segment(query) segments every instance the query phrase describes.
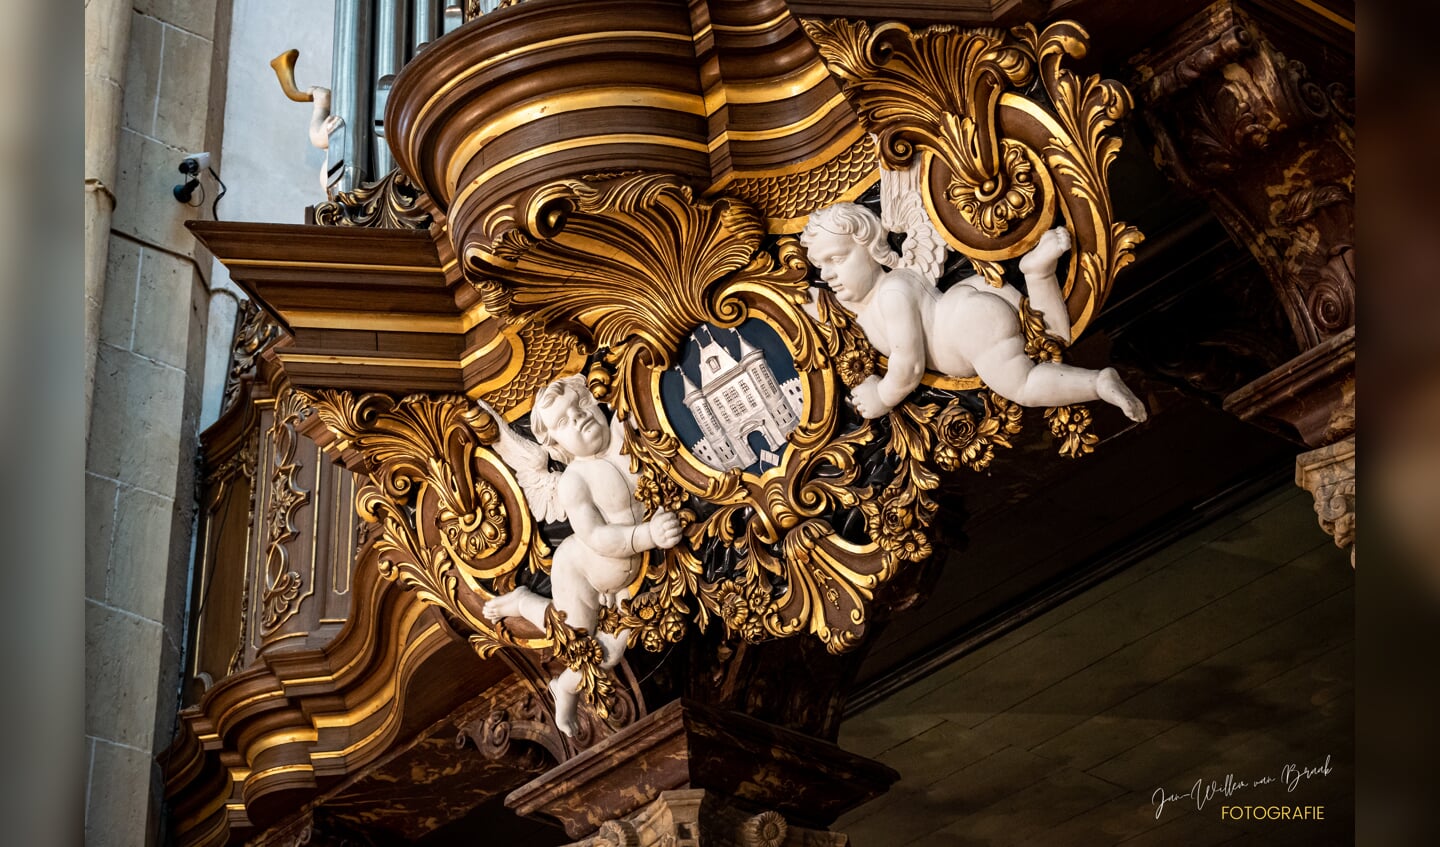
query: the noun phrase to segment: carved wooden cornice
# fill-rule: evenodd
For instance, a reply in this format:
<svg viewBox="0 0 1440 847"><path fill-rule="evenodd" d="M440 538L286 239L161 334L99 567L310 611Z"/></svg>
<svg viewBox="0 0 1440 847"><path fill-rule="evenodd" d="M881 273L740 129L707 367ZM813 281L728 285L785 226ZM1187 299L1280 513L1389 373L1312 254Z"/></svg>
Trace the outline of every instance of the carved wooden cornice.
<svg viewBox="0 0 1440 847"><path fill-rule="evenodd" d="M479 292L463 280L450 248L442 217L427 230L195 221L190 230L229 270L233 280L277 318L285 335L269 352L296 388L315 386L406 392L416 390L449 391L482 398L507 415L518 416L527 410L536 388L558 375L576 371L584 360L573 338L526 321L497 321L480 302Z"/></svg>
<svg viewBox="0 0 1440 847"><path fill-rule="evenodd" d="M514 195L560 179L641 170L676 174L702 193L717 193L738 182L749 200L781 199L755 183L819 169L838 155L869 155L852 112L782 0L682 4L657 0L534 0L484 16L436 43L411 62L397 79L388 101L386 122L398 162L447 215L458 254L484 233L491 210ZM824 173L823 203L856 197L875 177L845 169ZM794 219L797 211L780 205L760 210L767 218Z"/></svg>
<svg viewBox="0 0 1440 847"><path fill-rule="evenodd" d="M1356 328L1352 328L1302 353L1275 370L1244 386L1225 398L1224 408L1242 419L1264 427L1277 428L1277 424L1283 425L1282 434L1293 439L1297 438L1313 448L1332 443L1355 432L1356 358Z"/></svg>

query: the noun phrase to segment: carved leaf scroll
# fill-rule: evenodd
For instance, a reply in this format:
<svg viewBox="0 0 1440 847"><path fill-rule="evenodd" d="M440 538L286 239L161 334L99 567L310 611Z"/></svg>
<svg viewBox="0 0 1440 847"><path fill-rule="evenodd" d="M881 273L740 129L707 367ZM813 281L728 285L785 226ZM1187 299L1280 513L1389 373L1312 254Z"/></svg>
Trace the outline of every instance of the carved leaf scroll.
<svg viewBox="0 0 1440 847"><path fill-rule="evenodd" d="M942 157L953 173L944 194L970 224L992 238L1003 234L1012 223L1032 215L1036 207L1036 187L1031 160L1021 146L999 136L995 115L1001 93L1008 87L1028 85L1034 74L1033 56L998 29L961 29L940 25L917 32L904 24L892 22L872 27L866 22L835 19L827 21L803 20L802 24L858 111L863 124L878 136L884 164L897 170L910 165L918 149L925 148Z"/></svg>
<svg viewBox="0 0 1440 847"><path fill-rule="evenodd" d="M489 249L468 248L465 253L487 306L494 315L528 314L540 326L583 326L598 347L617 346L634 335L644 339L651 350L666 356L710 312L706 302L712 283L747 266L766 231L759 215L750 205L729 199L697 204L690 188L672 175L650 174L605 180L593 184L578 180L562 180L531 193L525 203L506 207L494 215L487 228L494 242ZM504 269L501 275L485 263L486 259Z"/></svg>
<svg viewBox="0 0 1440 847"><path fill-rule="evenodd" d="M1118 270L1130 262L1141 235L1136 229L1115 220L1109 197L1108 172L1121 144L1112 127L1132 109L1132 97L1121 83L1096 76L1081 77L1063 66L1066 60L1084 58L1090 37L1078 23L1060 20L1039 31L1030 23L1010 30L942 26L914 29L899 23L871 24L840 19L801 21L865 128L879 137L883 166L899 170L918 162L927 175L926 204L948 244L973 259L977 272L995 284L1002 278L999 262L1027 252L1060 213L1074 233L1076 258L1063 287L1076 336L1104 303Z"/></svg>

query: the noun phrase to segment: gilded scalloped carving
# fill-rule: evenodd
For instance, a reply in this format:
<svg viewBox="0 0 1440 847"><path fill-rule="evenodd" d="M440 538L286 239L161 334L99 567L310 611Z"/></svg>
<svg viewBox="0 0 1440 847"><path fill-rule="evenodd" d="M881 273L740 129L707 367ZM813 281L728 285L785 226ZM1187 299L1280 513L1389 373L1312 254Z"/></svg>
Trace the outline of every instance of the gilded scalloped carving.
<svg viewBox="0 0 1440 847"><path fill-rule="evenodd" d="M737 179L725 187L726 194L740 198L755 206L769 221L771 231L795 231L812 210L853 198L878 178L879 154L874 139L867 133L837 156L822 164L806 171L759 178Z"/></svg>
<svg viewBox="0 0 1440 847"><path fill-rule="evenodd" d="M522 363L516 373L496 388L482 391L481 398L507 417L524 414L539 388L560 377L574 372L582 359L578 352L578 341L568 333L547 330L534 321L525 321L513 330L513 356L521 358Z"/></svg>

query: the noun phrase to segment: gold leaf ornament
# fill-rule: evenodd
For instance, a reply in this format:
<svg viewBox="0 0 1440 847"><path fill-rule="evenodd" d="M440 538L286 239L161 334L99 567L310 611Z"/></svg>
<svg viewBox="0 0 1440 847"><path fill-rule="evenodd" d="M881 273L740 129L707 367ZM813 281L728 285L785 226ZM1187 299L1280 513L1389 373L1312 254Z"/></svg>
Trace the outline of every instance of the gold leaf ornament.
<svg viewBox="0 0 1440 847"><path fill-rule="evenodd" d="M992 239L1003 235L1013 223L1030 217L1036 210L1037 184L1033 160L1024 147L999 136L995 114L1004 89L1028 85L1034 74L1033 56L997 28L963 29L942 25L918 31L895 21L871 27L866 21L804 19L801 23L867 128L878 136L881 156L887 166L899 169L908 166L919 149L931 151L945 163L951 174L944 194L968 224Z"/></svg>

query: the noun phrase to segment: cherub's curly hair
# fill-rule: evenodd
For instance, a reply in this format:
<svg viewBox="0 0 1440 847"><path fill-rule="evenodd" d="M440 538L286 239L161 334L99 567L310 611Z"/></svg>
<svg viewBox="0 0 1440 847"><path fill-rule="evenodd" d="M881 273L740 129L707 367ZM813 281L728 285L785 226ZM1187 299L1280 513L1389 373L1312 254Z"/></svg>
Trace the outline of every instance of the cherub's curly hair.
<svg viewBox="0 0 1440 847"><path fill-rule="evenodd" d="M576 375L553 380L537 392L530 419L531 430L538 443L545 447L552 457L561 463L568 464L574 460L574 456L554 441L540 411L569 395L573 395L582 408L595 414L603 425L605 418L598 401L590 391L583 376Z"/></svg>
<svg viewBox="0 0 1440 847"><path fill-rule="evenodd" d="M901 259L890 246L887 239L888 233L878 216L867 208L858 204L846 202L833 205L813 212L799 238L808 251L813 241L821 232L849 235L865 247L873 259L886 267L895 268Z"/></svg>

